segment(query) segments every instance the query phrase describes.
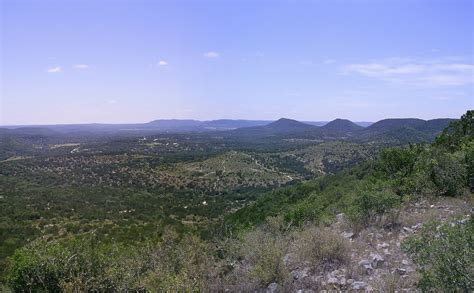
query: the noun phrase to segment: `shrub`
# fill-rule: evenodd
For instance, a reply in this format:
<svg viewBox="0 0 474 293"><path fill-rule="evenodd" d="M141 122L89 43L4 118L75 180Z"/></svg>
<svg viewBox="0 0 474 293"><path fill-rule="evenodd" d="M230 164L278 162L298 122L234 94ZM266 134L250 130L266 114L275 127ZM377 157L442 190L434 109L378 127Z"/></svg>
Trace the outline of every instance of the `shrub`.
<svg viewBox="0 0 474 293"><path fill-rule="evenodd" d="M10 266L8 270L8 283L14 291L54 292L91 291L142 291L146 290L171 292L176 291L208 291L216 277L214 273L216 265L210 246L195 236L184 236L181 240L176 234L166 233L163 240L158 243L149 243L136 246L122 246L99 242L92 234L77 238L49 241L40 239L16 251L10 261Z"/></svg>
<svg viewBox="0 0 474 293"><path fill-rule="evenodd" d="M383 215L389 212L400 205L400 197L391 191L387 190L376 191L368 190L361 190L356 196L353 201L352 206L349 207L348 212L349 217L353 222L368 227L371 223L380 224Z"/></svg>
<svg viewBox="0 0 474 293"><path fill-rule="evenodd" d="M257 228L244 234L237 249L242 264L241 269L244 271L236 272L237 275L241 274L239 282L249 282L255 284L255 287L266 286L273 282L281 284L285 283L289 275L283 259L288 250L290 240L288 236L288 232L289 226L280 218L268 218L264 224Z"/></svg>
<svg viewBox="0 0 474 293"><path fill-rule="evenodd" d="M404 242L402 246L403 250L409 254L417 265L421 274L421 279L418 285L424 290L437 289L441 289L445 291L461 291L468 292L474 289L474 219L471 214L470 220L466 223L448 223L442 224L436 223L432 223L424 227L419 235L410 238Z"/></svg>
<svg viewBox="0 0 474 293"><path fill-rule="evenodd" d="M436 138L435 145L446 148L450 150L455 150L459 149L460 145L464 142L468 140L472 140L474 137L474 110L469 110L458 120L450 123L448 127L444 129L441 135Z"/></svg>
<svg viewBox="0 0 474 293"><path fill-rule="evenodd" d="M405 177L412 173L414 166L419 155L423 151L423 147L418 145L413 145L408 148L388 148L383 150L380 155L379 164L379 168L389 177L394 178Z"/></svg>
<svg viewBox="0 0 474 293"><path fill-rule="evenodd" d="M145 287L151 291L169 292L209 291L212 286L216 283L217 275L216 277L217 269L212 249L208 243L193 235L187 235L179 240L177 234L168 232L164 235L163 240L157 247L153 248L149 259L153 264L151 269L144 281Z"/></svg>
<svg viewBox="0 0 474 293"><path fill-rule="evenodd" d="M349 251L349 243L343 237L327 228L321 228L314 226L309 226L294 234L294 238L295 240L292 246L292 250L295 255L298 262L303 263L307 262L314 268L320 268L323 270L331 270L349 262L350 258Z"/></svg>
<svg viewBox="0 0 474 293"><path fill-rule="evenodd" d="M84 237L64 240L48 241L39 239L16 251L10 260L7 278L9 284L14 291L38 291L57 292L72 289L81 291L100 290L98 291L111 290L137 289L128 277L138 275L145 260L136 261L140 255L139 250L134 250L136 255L126 253L125 247L101 243L95 240L91 235ZM123 264L123 260L128 260L128 265ZM121 255L126 256L121 259Z"/></svg>
<svg viewBox="0 0 474 293"><path fill-rule="evenodd" d="M437 188L437 190L441 195L454 196L462 194L467 182L466 166L459 161L454 155L443 153L436 153L434 159L430 163L430 177L432 181Z"/></svg>

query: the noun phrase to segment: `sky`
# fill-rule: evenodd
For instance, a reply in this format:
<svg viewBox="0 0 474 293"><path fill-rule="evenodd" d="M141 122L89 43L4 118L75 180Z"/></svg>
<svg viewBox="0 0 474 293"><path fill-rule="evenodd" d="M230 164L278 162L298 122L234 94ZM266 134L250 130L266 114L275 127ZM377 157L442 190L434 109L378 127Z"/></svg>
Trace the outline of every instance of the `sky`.
<svg viewBox="0 0 474 293"><path fill-rule="evenodd" d="M426 119L445 117L457 118L469 109L474 109L474 1L441 0L417 1L413 0L281 1L234 0L210 1L72 0L48 1L2 0L0 6L1 30L0 125L85 123L137 123L170 118L207 120L220 118L273 120L284 117L307 121L320 121L345 118L355 121L376 121L384 118L411 117Z"/></svg>

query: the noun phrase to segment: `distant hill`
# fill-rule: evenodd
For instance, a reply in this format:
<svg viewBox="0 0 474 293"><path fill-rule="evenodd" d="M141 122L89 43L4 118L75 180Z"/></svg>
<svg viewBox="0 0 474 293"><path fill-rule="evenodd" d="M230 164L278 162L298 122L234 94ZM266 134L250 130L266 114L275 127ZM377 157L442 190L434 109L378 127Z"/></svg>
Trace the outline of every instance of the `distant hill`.
<svg viewBox="0 0 474 293"><path fill-rule="evenodd" d="M349 120L345 119L336 119L332 121L321 127L320 129L327 131L337 132L341 132L346 133L358 131L363 129L365 128L361 126L354 123Z"/></svg>
<svg viewBox="0 0 474 293"><path fill-rule="evenodd" d="M252 138L266 137L270 136L291 139L335 140L339 139L363 141L385 141L405 143L412 142L426 142L430 141L455 119L435 119L426 121L421 119L410 118L406 119L385 119L374 123L365 128L347 119L336 119L330 122L302 122L286 118L282 118L276 121L258 120L243 120L223 119L203 121L187 119L165 119L155 120L147 123L127 124L82 124L27 126L18 126L0 127L0 136L19 137L27 139L32 136L41 136L49 139L65 135L73 135L79 137L88 137L108 135L146 135L152 133L180 133L220 131L222 135Z"/></svg>
<svg viewBox="0 0 474 293"><path fill-rule="evenodd" d="M280 119L265 126L263 126L267 129L271 129L280 132L305 131L316 127L308 124L307 124L294 120L286 118L280 118Z"/></svg>
<svg viewBox="0 0 474 293"><path fill-rule="evenodd" d="M187 129L191 129L199 127L202 123L201 121L193 120L168 119L159 119L161 120L156 120L143 124L149 128L156 128L162 130L166 130Z"/></svg>
<svg viewBox="0 0 474 293"><path fill-rule="evenodd" d="M427 142L431 141L451 122L456 120L454 119L435 119L426 121L421 119L410 118L408 119L387 119L381 120L362 130L358 138L364 140L391 141L391 142L396 141L403 143L412 142L410 143Z"/></svg>
<svg viewBox="0 0 474 293"><path fill-rule="evenodd" d="M252 127L242 128L237 129L232 133L242 136L260 136L277 135L292 134L296 134L312 130L318 128L318 127L287 118L281 118L278 120L263 126Z"/></svg>
<svg viewBox="0 0 474 293"><path fill-rule="evenodd" d="M218 130L235 129L240 128L247 127L262 126L267 125L272 122L271 121L261 120L244 120L238 119L240 120L224 119L219 119L217 120L203 121L200 126L208 130Z"/></svg>
<svg viewBox="0 0 474 293"><path fill-rule="evenodd" d="M401 128L406 127L410 127L414 128L422 126L426 121L421 119L411 118L398 118L396 119L384 119L377 122L365 128L365 132L372 133L381 133Z"/></svg>
<svg viewBox="0 0 474 293"><path fill-rule="evenodd" d="M447 127L450 123L456 121L456 119L441 118L439 119L434 119L426 121L422 126L417 127L418 130L429 133L432 135L436 135L442 132L443 129Z"/></svg>

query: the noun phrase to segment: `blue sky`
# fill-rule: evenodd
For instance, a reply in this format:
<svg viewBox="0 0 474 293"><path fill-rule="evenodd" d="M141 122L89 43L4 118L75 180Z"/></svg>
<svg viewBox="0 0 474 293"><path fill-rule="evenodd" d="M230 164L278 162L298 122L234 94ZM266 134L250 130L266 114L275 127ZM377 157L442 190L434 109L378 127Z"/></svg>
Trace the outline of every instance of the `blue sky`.
<svg viewBox="0 0 474 293"><path fill-rule="evenodd" d="M140 122L163 118L215 119L219 118L272 119L286 117L302 120L331 120L339 117L359 121L373 121L390 117L458 117L468 109L474 109L474 1L411 1L336 1L119 1L43 1L3 0L1 4L1 109L0 124L37 124L105 122L113 123Z"/></svg>

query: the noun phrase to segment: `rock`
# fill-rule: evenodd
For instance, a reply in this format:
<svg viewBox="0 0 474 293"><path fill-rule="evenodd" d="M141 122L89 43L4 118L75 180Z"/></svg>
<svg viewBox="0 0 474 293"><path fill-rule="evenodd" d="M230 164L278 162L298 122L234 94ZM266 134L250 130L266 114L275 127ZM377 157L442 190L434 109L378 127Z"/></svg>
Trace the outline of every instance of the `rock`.
<svg viewBox="0 0 474 293"><path fill-rule="evenodd" d="M405 275L407 271L405 270L407 269L402 268L398 268L394 271L400 275Z"/></svg>
<svg viewBox="0 0 474 293"><path fill-rule="evenodd" d="M344 232L343 231L342 236L347 239L352 239L354 237L354 233L352 232Z"/></svg>
<svg viewBox="0 0 474 293"><path fill-rule="evenodd" d="M356 281L352 283L351 288L355 290L362 290L367 288L367 284L364 282L360 281Z"/></svg>
<svg viewBox="0 0 474 293"><path fill-rule="evenodd" d="M402 264L406 266L410 264L409 263L407 260L402 260Z"/></svg>
<svg viewBox="0 0 474 293"><path fill-rule="evenodd" d="M377 243L377 248L380 249L386 248L390 246L388 243L382 242L384 243L378 244Z"/></svg>
<svg viewBox="0 0 474 293"><path fill-rule="evenodd" d="M327 282L327 284L332 285L338 285L339 283L338 279L334 277L330 277Z"/></svg>
<svg viewBox="0 0 474 293"><path fill-rule="evenodd" d="M403 227L403 231L407 233L413 233L414 232L411 228L407 227Z"/></svg>
<svg viewBox="0 0 474 293"><path fill-rule="evenodd" d="M290 254L286 254L283 259L284 263L287 265L291 262L292 258L292 255Z"/></svg>
<svg viewBox="0 0 474 293"><path fill-rule="evenodd" d="M419 223L411 227L411 229L416 230L422 227L423 224L421 223Z"/></svg>
<svg viewBox="0 0 474 293"><path fill-rule="evenodd" d="M336 218L338 222L340 222L344 220L344 214L342 213L340 213L336 215Z"/></svg>
<svg viewBox="0 0 474 293"><path fill-rule="evenodd" d="M383 264L385 260L383 257L378 254L373 254L372 252L371 256L372 260L372 267L376 269L382 267Z"/></svg>
<svg viewBox="0 0 474 293"><path fill-rule="evenodd" d="M346 285L346 281L345 277L341 277L339 280L339 285L344 286Z"/></svg>
<svg viewBox="0 0 474 293"><path fill-rule="evenodd" d="M352 285L350 284L354 283L354 279L349 279L345 282L349 285Z"/></svg>
<svg viewBox="0 0 474 293"><path fill-rule="evenodd" d="M309 274L310 268L308 267L306 267L301 270L295 270L291 272L291 276L292 275L294 280L297 280L302 279L308 276Z"/></svg>
<svg viewBox="0 0 474 293"><path fill-rule="evenodd" d="M370 274L373 270L373 268L371 262L368 260L362 260L358 263L363 269L364 267L365 272L368 274Z"/></svg>
<svg viewBox="0 0 474 293"><path fill-rule="evenodd" d="M268 286L266 291L270 293L276 292L278 288L278 284L274 282L272 283Z"/></svg>
<svg viewBox="0 0 474 293"><path fill-rule="evenodd" d="M464 218L458 221L458 223L462 225L463 224L467 223L469 221L469 217L465 217L467 218Z"/></svg>

